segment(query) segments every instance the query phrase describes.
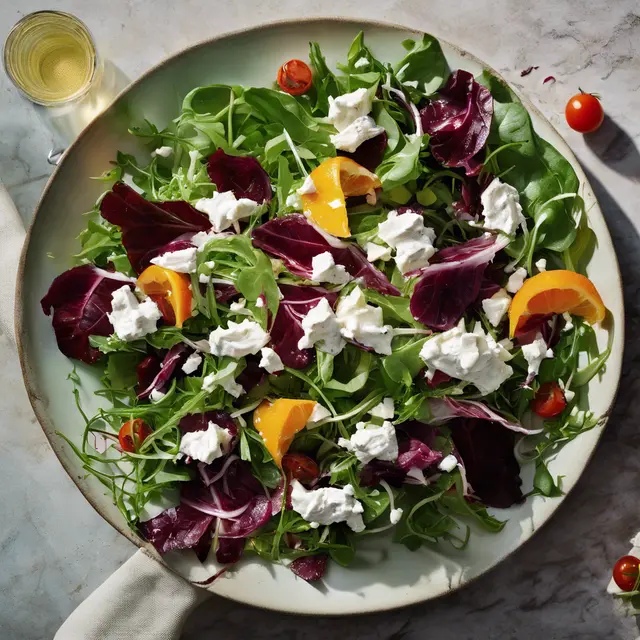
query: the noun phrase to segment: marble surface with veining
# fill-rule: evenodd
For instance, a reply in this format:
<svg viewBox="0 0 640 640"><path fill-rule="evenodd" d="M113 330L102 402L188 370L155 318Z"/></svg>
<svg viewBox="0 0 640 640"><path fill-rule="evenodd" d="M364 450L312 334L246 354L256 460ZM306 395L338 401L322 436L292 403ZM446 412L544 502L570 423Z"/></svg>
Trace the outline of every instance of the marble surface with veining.
<svg viewBox="0 0 640 640"><path fill-rule="evenodd" d="M430 32L478 55L534 101L568 141L585 168L611 230L620 263L625 290L627 342L619 396L603 438L582 479L557 514L533 539L496 569L454 595L395 612L342 619L293 617L254 609L215 598L202 605L188 622L184 638L357 638L521 639L633 639L640 636L636 620L621 616L605 591L613 561L628 550L628 538L640 528L638 492L640 467L640 375L634 370L640 363L639 317L640 295L640 7L638 0L541 0L534 3L517 0L326 0L322 3L297 0L110 0L57 0L50 7L75 13L89 25L104 56L130 80L180 48L223 32L283 18L333 16L387 20ZM6 337L0 336L0 636L4 640L37 640L51 638L64 618L135 550L93 511L66 475L48 445L28 404L14 348ZM22 100L4 75L0 75L0 175L27 224L51 169L45 160L53 138L29 104ZM600 94L608 116L600 132L584 137L569 130L562 117L566 100L579 88ZM0 37L23 15L42 8L40 0L0 0ZM525 78L519 72L532 64L540 67ZM542 84L549 74L556 78L556 83Z"/></svg>

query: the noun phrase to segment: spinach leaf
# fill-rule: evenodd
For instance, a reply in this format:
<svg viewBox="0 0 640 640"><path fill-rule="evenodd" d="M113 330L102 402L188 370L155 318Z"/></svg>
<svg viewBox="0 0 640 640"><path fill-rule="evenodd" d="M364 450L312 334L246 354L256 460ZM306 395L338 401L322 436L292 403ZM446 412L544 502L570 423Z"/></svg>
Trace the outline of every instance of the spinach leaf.
<svg viewBox="0 0 640 640"><path fill-rule="evenodd" d="M438 41L432 36L425 34L420 42L408 40L402 44L406 47L411 47L405 57L395 65L394 70L397 78L410 93L414 103L418 102L421 97L429 96L437 92L449 74L449 70L446 59ZM412 83L416 83L416 87L412 87Z"/></svg>
<svg viewBox="0 0 640 640"><path fill-rule="evenodd" d="M421 137L414 134L406 137L403 146L392 154L379 165L377 169L377 174L381 181L382 185L383 191L387 192L398 186L403 185L410 181L415 180L420 176L421 170L419 156L422 146L427 144L428 140L428 136Z"/></svg>

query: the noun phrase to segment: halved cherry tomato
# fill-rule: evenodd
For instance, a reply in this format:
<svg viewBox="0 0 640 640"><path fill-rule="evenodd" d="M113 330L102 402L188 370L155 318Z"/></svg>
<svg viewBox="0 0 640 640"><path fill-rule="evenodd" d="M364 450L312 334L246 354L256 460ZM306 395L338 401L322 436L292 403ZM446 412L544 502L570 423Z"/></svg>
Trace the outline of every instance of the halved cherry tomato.
<svg viewBox="0 0 640 640"><path fill-rule="evenodd" d="M551 418L557 416L566 408L567 404L564 394L560 386L555 382L547 382L542 385L536 393L531 406L534 413L543 418Z"/></svg>
<svg viewBox="0 0 640 640"><path fill-rule="evenodd" d="M309 484L319 477L319 468L315 461L308 456L300 453L287 453L282 460L282 467L289 480L295 479L304 484Z"/></svg>
<svg viewBox="0 0 640 640"><path fill-rule="evenodd" d="M152 434L152 429L140 418L126 421L119 430L118 437L120 445L123 451L131 453L137 451L148 436Z"/></svg>
<svg viewBox="0 0 640 640"><path fill-rule="evenodd" d="M567 122L572 129L581 133L590 133L598 129L601 125L604 119L604 111L602 106L598 97L592 94L586 93L581 90L580 93L573 96L568 102L565 109L565 114Z"/></svg>
<svg viewBox="0 0 640 640"><path fill-rule="evenodd" d="M137 285L157 303L165 321L169 324L182 327L185 320L191 317L192 293L190 287L190 278L185 274L180 273L155 265L151 265L143 271L138 278Z"/></svg>
<svg viewBox="0 0 640 640"><path fill-rule="evenodd" d="M633 591L638 581L640 570L640 559L633 556L627 555L619 559L616 563L613 570L613 578L618 587L626 592Z"/></svg>
<svg viewBox="0 0 640 640"><path fill-rule="evenodd" d="M310 88L312 84L312 72L309 66L303 61L296 59L292 59L282 65L278 71L277 78L277 83L283 91L291 95L297 96L306 93Z"/></svg>

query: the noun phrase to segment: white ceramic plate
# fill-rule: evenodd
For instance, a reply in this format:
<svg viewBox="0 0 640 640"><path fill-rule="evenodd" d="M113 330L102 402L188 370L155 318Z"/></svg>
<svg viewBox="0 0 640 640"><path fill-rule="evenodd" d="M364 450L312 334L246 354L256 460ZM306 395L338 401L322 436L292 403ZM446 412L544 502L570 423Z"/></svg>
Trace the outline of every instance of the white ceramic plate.
<svg viewBox="0 0 640 640"><path fill-rule="evenodd" d="M366 41L381 61L398 61L403 55L401 41L422 35L396 26L322 20L272 25L223 37L194 47L159 65L123 93L114 104L85 130L67 153L49 182L35 216L24 251L18 282L16 327L24 376L32 405L57 456L88 500L106 520L140 546L151 548L131 533L101 484L85 474L78 459L55 431L59 430L77 443L84 427L75 408L66 376L74 365L58 351L49 319L42 312L39 302L55 276L71 266L70 256L77 251L76 237L86 223L81 214L90 209L103 189L103 184L89 179L106 170L117 151L143 152L126 127L145 118L161 126L177 115L184 95L194 87L212 83L270 86L280 63L292 58L306 59L309 40L319 41L331 67L345 58L350 42L360 29L365 29ZM286 568L253 561L245 563L211 585L210 590L226 597L269 609L311 614L348 614L389 609L440 596L483 574L523 544L559 507L563 500L535 498L497 515L509 521L500 535L477 532L464 552L443 545L438 551L424 548L412 553L382 537L367 540L355 564L347 570L332 564L321 587L305 583ZM588 271L613 315L616 330L613 351L601 380L594 380L589 387L590 407L597 414L607 414L613 401L620 376L623 339L623 303L617 261L605 222L584 174L567 145L546 120L526 100L537 131L571 161L581 181L591 225L599 241ZM564 487L568 492L576 483L600 438L601 428L596 428L568 444L550 465L551 473L564 475ZM488 65L442 41L451 69L464 68L476 74ZM172 554L164 560L186 576L199 581L210 575L205 569L196 566L189 555ZM98 387L95 373L82 364L77 366L83 385L82 403L92 412L99 405L92 391ZM532 469L522 471L526 487L531 484ZM600 331L599 340L606 343L606 332Z"/></svg>

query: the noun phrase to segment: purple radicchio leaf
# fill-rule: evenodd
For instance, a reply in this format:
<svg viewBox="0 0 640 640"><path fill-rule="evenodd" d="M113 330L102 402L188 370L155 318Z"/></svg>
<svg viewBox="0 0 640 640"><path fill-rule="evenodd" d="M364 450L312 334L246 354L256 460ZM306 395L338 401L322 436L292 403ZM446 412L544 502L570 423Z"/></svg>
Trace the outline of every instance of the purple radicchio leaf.
<svg viewBox="0 0 640 640"><path fill-rule="evenodd" d="M266 376L265 370L259 366L260 356L250 355L245 357L246 366L236 378L236 382L242 386L246 393L248 393L253 389L261 384L265 380Z"/></svg>
<svg viewBox="0 0 640 640"><path fill-rule="evenodd" d="M226 284L218 283L214 285L214 290L216 301L225 304L240 295L238 291L233 284Z"/></svg>
<svg viewBox="0 0 640 640"><path fill-rule="evenodd" d="M309 224L303 215L295 214L271 220L252 231L253 244L267 253L282 259L290 272L302 278L310 279L312 274L312 259L321 253L330 252L336 264L344 266L347 272L354 278L361 278L364 287L377 290L382 294L400 296L399 290L391 284L384 274L367 261L366 256L357 246L340 241L336 238L331 238L331 242L313 226Z"/></svg>
<svg viewBox="0 0 640 640"><path fill-rule="evenodd" d="M298 342L304 334L301 323L306 314L319 303L322 298L326 298L333 310L338 296L338 292L331 292L319 287L287 285L283 285L279 287L283 297L280 302L277 314L270 332L272 347L280 357L284 365L296 369L305 368L311 364L315 356L314 349L298 349Z"/></svg>
<svg viewBox="0 0 640 640"><path fill-rule="evenodd" d="M466 221L477 220L482 210L481 196L483 192L493 179L493 175L488 173L483 174L466 178L463 182L461 188L461 199L453 202L452 204L457 219Z"/></svg>
<svg viewBox="0 0 640 640"><path fill-rule="evenodd" d="M256 530L265 525L271 517L272 509L271 500L264 495L256 495L250 502L246 510L236 520L221 520L219 535L220 538L229 538L234 539L241 538L245 538Z"/></svg>
<svg viewBox="0 0 640 640"><path fill-rule="evenodd" d="M433 398L429 399L429 407L431 414L431 424L441 424L455 418L465 418L476 419L494 422L509 430L529 435L540 433L541 430L530 430L523 427L520 423L509 420L486 405L480 402L469 400L455 400L449 397Z"/></svg>
<svg viewBox="0 0 640 640"><path fill-rule="evenodd" d="M208 515L181 503L177 507L168 509L150 520L139 524L139 529L144 538L152 544L162 554L174 550L195 548L201 539L207 532L213 520L213 516Z"/></svg>
<svg viewBox="0 0 640 640"><path fill-rule="evenodd" d="M420 111L423 128L431 136L430 143L431 150L436 160L448 167L463 167L468 175L475 175L480 171L481 163L475 156L481 151L485 144L489 134L493 113L493 99L488 89L475 81L472 74L463 70L455 70L444 87L440 90L438 99L432 101Z"/></svg>
<svg viewBox="0 0 640 640"><path fill-rule="evenodd" d="M137 385L138 389L145 389L150 386L160 371L162 361L156 354L151 354L146 357L137 365L136 369Z"/></svg>
<svg viewBox="0 0 640 640"><path fill-rule="evenodd" d="M484 419L457 419L454 424L450 424L452 438L458 453L463 462L467 480L473 489L474 494L486 505L498 508L507 508L523 500L519 465L514 454L515 432L503 428L501 424Z"/></svg>
<svg viewBox="0 0 640 640"><path fill-rule="evenodd" d="M220 192L232 191L236 199L247 198L259 203L270 202L273 197L270 178L257 159L247 156L232 156L225 153L222 149L219 149L209 157L207 169L210 178Z"/></svg>
<svg viewBox="0 0 640 640"><path fill-rule="evenodd" d="M90 265L82 265L71 269L57 276L40 302L45 315L50 315L53 308L53 327L59 349L65 356L89 363L95 362L101 355L100 351L89 344L89 336L110 336L114 330L107 316L112 309L112 293L124 286L129 286L133 289L135 282L122 274L109 272Z"/></svg>
<svg viewBox="0 0 640 640"><path fill-rule="evenodd" d="M122 231L122 243L127 252L127 256L135 272L139 274L150 264L150 260L173 241L201 231L207 231L212 227L209 218L184 201L152 202L148 201L126 184L120 182L115 184L110 192L105 195L100 204L100 215L111 223L120 227Z"/></svg>
<svg viewBox="0 0 640 640"><path fill-rule="evenodd" d="M320 580L323 576L325 572L328 558L327 554L317 554L319 555L305 556L295 559L289 566L290 570L299 577L309 582Z"/></svg>
<svg viewBox="0 0 640 640"><path fill-rule="evenodd" d="M245 543L244 539L220 538L218 541L218 546L216 550L216 561L222 564L233 564L239 561L243 554Z"/></svg>
<svg viewBox="0 0 640 640"><path fill-rule="evenodd" d="M169 253L171 253L195 247L195 245L190 241L194 234L195 233L189 232L165 245L157 248L150 251L147 257L150 261L154 258Z"/></svg>
<svg viewBox="0 0 640 640"><path fill-rule="evenodd" d="M177 368L183 364L186 360L190 349L183 342L175 345L168 351L161 364L158 372L149 385L138 394L138 399L145 399L149 397L154 390L161 392L167 388Z"/></svg>
<svg viewBox="0 0 640 640"><path fill-rule="evenodd" d="M388 138L386 131L361 143L354 153L339 151L338 154L349 158L373 173L381 163L387 146Z"/></svg>
<svg viewBox="0 0 640 640"><path fill-rule="evenodd" d="M429 265L422 270L422 276L415 288L410 301L410 311L416 320L435 330L448 330L455 326L466 310L478 297L487 265L494 259L495 255L507 245L510 240L505 236L486 235L455 246L443 249L434 255Z"/></svg>

